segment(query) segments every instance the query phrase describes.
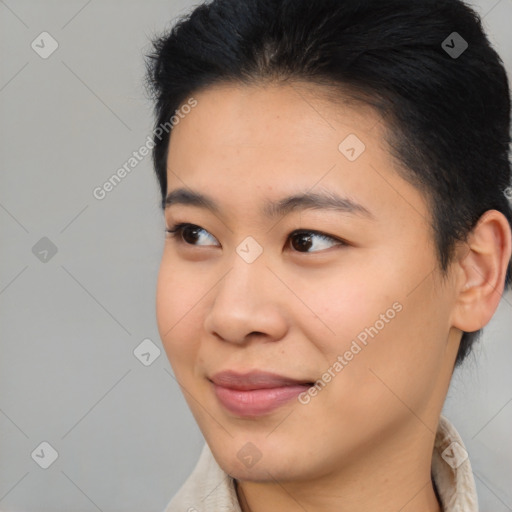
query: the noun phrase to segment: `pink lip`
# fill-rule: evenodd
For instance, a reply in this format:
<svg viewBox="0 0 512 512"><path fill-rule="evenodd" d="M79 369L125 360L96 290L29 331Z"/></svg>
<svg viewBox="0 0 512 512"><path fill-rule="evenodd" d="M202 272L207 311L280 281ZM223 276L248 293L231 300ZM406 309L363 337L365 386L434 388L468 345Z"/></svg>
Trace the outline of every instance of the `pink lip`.
<svg viewBox="0 0 512 512"><path fill-rule="evenodd" d="M267 414L280 407L308 389L313 384L304 380L301 381L267 372L253 371L243 374L230 371L224 371L214 375L211 379L215 393L219 401L228 411L239 416L257 416Z"/></svg>

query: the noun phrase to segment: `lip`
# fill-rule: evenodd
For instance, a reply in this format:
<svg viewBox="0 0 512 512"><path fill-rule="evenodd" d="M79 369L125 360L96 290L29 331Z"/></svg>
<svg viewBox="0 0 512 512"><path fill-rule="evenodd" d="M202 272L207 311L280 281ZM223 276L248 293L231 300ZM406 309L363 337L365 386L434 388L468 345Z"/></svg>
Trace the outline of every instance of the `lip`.
<svg viewBox="0 0 512 512"><path fill-rule="evenodd" d="M224 408L238 416L258 416L267 414L284 405L314 384L310 381L294 379L269 372L254 370L246 373L240 373L233 371L225 371L215 374L209 379L212 383L216 397Z"/></svg>

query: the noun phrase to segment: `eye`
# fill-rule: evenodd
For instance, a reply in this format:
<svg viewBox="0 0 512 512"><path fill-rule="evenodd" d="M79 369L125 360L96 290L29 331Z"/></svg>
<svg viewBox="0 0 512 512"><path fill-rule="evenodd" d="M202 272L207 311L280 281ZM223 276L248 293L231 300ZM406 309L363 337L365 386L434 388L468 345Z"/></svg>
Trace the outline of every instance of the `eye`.
<svg viewBox="0 0 512 512"><path fill-rule="evenodd" d="M294 231L290 236L290 243L295 250L299 252L317 252L324 250L337 245L339 246L348 245L341 240L319 232L308 230ZM309 250L313 248L313 251Z"/></svg>
<svg viewBox="0 0 512 512"><path fill-rule="evenodd" d="M178 242L184 242L190 245L197 245L202 246L217 245L207 243L207 239L216 241L215 237L199 226L187 223L181 223L175 225L170 229L165 230L172 238L177 239ZM203 243L197 243L202 239Z"/></svg>

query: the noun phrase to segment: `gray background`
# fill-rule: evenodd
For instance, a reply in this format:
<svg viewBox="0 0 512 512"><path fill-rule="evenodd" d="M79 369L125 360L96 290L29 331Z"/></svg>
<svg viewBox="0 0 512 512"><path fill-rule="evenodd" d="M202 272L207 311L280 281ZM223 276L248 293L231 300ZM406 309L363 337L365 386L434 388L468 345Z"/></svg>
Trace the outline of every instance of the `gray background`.
<svg viewBox="0 0 512 512"><path fill-rule="evenodd" d="M149 155L101 201L94 198L92 189L103 184L145 142L152 129L151 106L143 93L143 54L149 50L149 38L194 3L184 0L119 1L52 1L0 0L0 148L1 162L0 205L1 247L0 287L1 352L0 365L0 511L162 511L193 468L204 442L174 379L158 335L155 317L155 286L164 233L157 186ZM445 409L466 443L475 474L482 511L512 511L511 474L512 377L509 366L512 359L512 294L507 293L474 356L454 377ZM512 0L480 0L475 5L484 18L486 29L512 76ZM44 60L30 46L46 30L60 45L54 53ZM42 469L31 455L46 440L59 454L49 469ZM132 353L148 337L162 353L146 367ZM41 238L47 237L57 249L56 254L42 252L49 243Z"/></svg>

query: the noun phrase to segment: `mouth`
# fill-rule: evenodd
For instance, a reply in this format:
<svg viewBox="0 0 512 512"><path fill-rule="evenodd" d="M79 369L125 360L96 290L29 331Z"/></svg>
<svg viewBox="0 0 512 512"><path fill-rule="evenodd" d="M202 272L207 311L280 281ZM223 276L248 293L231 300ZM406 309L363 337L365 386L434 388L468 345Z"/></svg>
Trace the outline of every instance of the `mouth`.
<svg viewBox="0 0 512 512"><path fill-rule="evenodd" d="M314 381L295 379L268 372L254 370L244 374L231 371L224 371L216 374L209 379L212 384L217 399L226 410L235 415L243 417L253 417L268 414L283 406L313 386Z"/></svg>

